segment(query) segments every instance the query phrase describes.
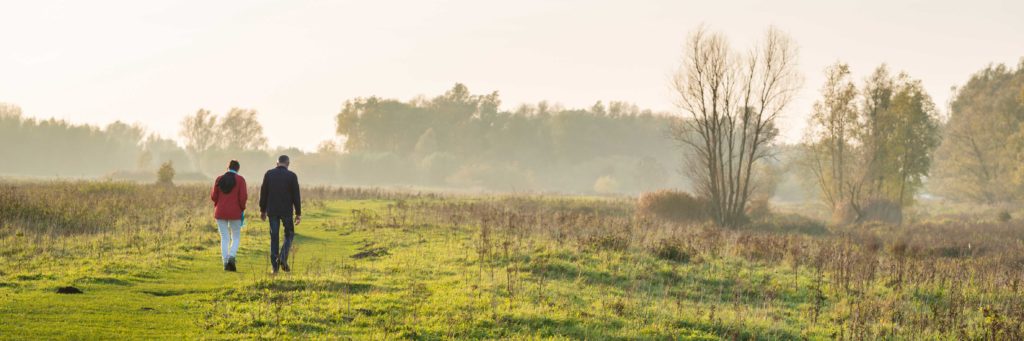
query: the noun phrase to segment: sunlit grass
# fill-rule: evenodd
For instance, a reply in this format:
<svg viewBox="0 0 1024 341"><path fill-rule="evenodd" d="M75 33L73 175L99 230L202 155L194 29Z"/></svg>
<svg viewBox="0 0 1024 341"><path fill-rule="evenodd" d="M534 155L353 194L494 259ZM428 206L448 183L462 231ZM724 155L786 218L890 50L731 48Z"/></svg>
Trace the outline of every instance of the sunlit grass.
<svg viewBox="0 0 1024 341"><path fill-rule="evenodd" d="M218 237L202 187L154 188L136 185L60 183L11 185L30 202L68 216L69 231L62 232L25 215L3 215L3 264L15 264L0 271L0 338L85 339L135 338L444 339L834 339L969 339L980 338L1013 339L1022 328L1021 262L1024 257L1024 233L1012 224L960 224L832 228L810 234L782 227L793 220L761 222L736 232L703 225L680 225L635 217L630 200L516 196L452 197L353 190L310 189L308 214L298 228L293 273L271 276L266 254L268 239L265 224L251 217L245 229L237 274L220 270ZM112 218L113 225L91 229L73 225L80 212L62 201L77 197L58 193L94 193L90 186L114 186L91 199L94 203L133 209L136 203L177 195L166 216L157 209L138 208L131 221ZM85 291L79 295L57 295L54 288L71 285Z"/></svg>

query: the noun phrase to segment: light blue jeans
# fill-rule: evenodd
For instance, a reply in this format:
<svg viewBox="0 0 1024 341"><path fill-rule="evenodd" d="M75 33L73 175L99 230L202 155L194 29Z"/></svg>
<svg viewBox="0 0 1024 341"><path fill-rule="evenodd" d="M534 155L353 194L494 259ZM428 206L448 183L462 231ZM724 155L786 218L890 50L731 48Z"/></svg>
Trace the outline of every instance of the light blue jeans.
<svg viewBox="0 0 1024 341"><path fill-rule="evenodd" d="M240 233L242 225L242 220L229 220L217 219L217 223L221 234L221 239L222 261L227 264L228 259L236 257L240 242Z"/></svg>

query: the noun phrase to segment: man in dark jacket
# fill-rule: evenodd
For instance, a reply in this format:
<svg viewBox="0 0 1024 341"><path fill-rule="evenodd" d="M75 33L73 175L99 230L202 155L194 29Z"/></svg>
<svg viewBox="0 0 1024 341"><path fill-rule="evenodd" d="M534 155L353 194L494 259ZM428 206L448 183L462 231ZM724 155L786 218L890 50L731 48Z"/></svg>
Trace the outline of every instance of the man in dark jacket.
<svg viewBox="0 0 1024 341"><path fill-rule="evenodd" d="M290 271L287 259L294 235L294 226L301 223L301 203L300 190L297 175L289 170L290 161L288 155L281 155L278 159L277 167L266 172L262 184L259 203L261 214L261 219L265 221L270 217L270 228L271 246L270 255L274 273L277 273L279 268L286 272ZM283 245L279 248L280 226L282 222L285 228Z"/></svg>

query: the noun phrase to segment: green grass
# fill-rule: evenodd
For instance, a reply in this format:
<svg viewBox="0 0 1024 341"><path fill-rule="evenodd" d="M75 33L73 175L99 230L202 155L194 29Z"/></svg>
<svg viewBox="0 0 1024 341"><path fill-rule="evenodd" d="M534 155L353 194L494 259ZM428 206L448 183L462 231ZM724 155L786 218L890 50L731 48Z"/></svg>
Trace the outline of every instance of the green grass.
<svg viewBox="0 0 1024 341"><path fill-rule="evenodd" d="M481 266L473 247L475 237L470 228L434 226L364 228L352 223L351 209L385 211L386 202L376 201L338 201L309 214L297 230L292 273L273 276L268 272L266 223L250 220L244 230L238 273L223 272L219 264L219 245L208 241L202 250L186 252L170 260L153 261L137 255L139 265L107 266L101 269L48 267L45 273L5 275L0 295L0 337L43 339L175 338L252 338L285 336L293 338L587 338L591 339L677 336L698 339L714 339L723 328L696 315L701 308L673 303L677 299L660 293L678 281L697 285L728 280L719 278L701 278L707 273L723 273L715 267L737 267L733 264L676 265L645 256L603 252L576 252L538 243L536 253L517 259L512 288L501 264ZM748 326L768 336L795 337L796 330L775 327L768 321L755 322ZM388 255L355 259L351 255L373 248L386 248ZM640 271L652 271L652 276L642 289L630 278ZM86 292L79 295L58 295L54 289L71 284ZM217 233L211 224L205 231L215 237ZM540 283L534 274L544 273L545 281ZM639 288L646 294L633 294Z"/></svg>
<svg viewBox="0 0 1024 341"><path fill-rule="evenodd" d="M992 282L995 275L982 271L998 263L920 256L919 272L908 271L906 284L894 283L896 258L852 244L844 237L749 231L691 230L668 232L632 221L629 212L609 201L584 199L511 199L478 197L461 199L423 198L380 200L336 200L312 204L297 231L291 273L270 275L267 224L251 218L244 229L238 274L221 271L218 234L211 218L192 217L187 224L169 229L160 243L146 241L161 234L142 231L113 233L115 237L67 236L66 246L41 248L37 241L60 242L60 238L35 237L0 226L0 236L8 249L4 260L18 260L0 272L0 339L247 339L270 338L299 339L746 339L921 338L938 339L985 338L988 330L1009 332L1019 320L1011 306L1021 299L1018 291ZM844 287L837 259L851 260L846 268L860 274L859 265L876 264L876 274ZM689 245L666 259L646 245ZM64 285L79 287L84 295L58 295L53 290ZM959 328L947 329L932 320L948 313ZM924 279L929 270L966 283ZM117 240L119 247L107 247L103 240ZM971 269L969 275L958 275L955 269ZM870 262L859 263L854 260L870 256ZM995 315L976 307L994 308ZM993 334L997 340L1012 334Z"/></svg>
<svg viewBox="0 0 1024 341"><path fill-rule="evenodd" d="M210 236L199 251L186 252L172 259L153 259L146 255L131 256L121 262L103 262L103 268L90 268L88 261L77 263L73 269L56 264L44 267L44 272L4 276L0 290L0 318L9 323L0 324L0 338L83 339L108 339L112 337L151 338L204 337L227 337L235 334L208 328L204 311L211 311L208 302L232 289L245 288L245 283L270 280L267 252L269 241L266 223L250 220L243 231L243 243L239 257L239 273L224 272L220 264L219 245L211 240L219 236L214 225L207 225L205 230ZM343 258L354 249L349 241L318 226L328 214L335 213L333 207L329 211L312 214L299 228L296 267L300 270L307 264L312 264L308 257L319 259ZM85 295L56 295L53 290L63 285L72 285L83 290ZM354 202L337 209L369 206L373 204ZM278 276L282 279L297 275Z"/></svg>

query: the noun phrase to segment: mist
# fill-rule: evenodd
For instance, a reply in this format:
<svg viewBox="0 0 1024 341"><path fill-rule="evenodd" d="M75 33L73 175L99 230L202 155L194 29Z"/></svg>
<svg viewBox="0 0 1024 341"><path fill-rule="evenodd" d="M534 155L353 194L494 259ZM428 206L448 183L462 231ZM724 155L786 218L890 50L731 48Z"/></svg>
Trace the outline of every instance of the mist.
<svg viewBox="0 0 1024 341"><path fill-rule="evenodd" d="M147 2L114 0L94 2L22 1L0 5L0 265L0 338L48 339L661 340L1024 340L1024 19L1024 1L738 1L707 2L653 1L216 1Z"/></svg>
<svg viewBox="0 0 1024 341"><path fill-rule="evenodd" d="M228 160L240 160L243 172L260 180L263 171L272 168L278 154L288 154L294 161L294 169L303 174L303 182L312 185L373 186L468 190L473 191L627 194L667 187L685 187L685 182L677 173L683 154L666 131L673 116L642 109L628 103L599 101L587 108L568 108L546 102L503 109L498 91L474 95L465 85L457 84L443 94L404 101L371 96L347 100L335 117L338 138L323 141L314 152L285 147L268 148L258 111L236 108L220 115L201 109L182 118L181 132L185 145L149 132L147 127L116 122L105 127L73 124L57 120L38 120L25 117L17 106L4 104L0 118L6 142L2 152L21 161L0 166L0 174L24 177L100 178L117 180L154 181L157 167L169 161L178 172L178 181L205 181L224 172Z"/></svg>

